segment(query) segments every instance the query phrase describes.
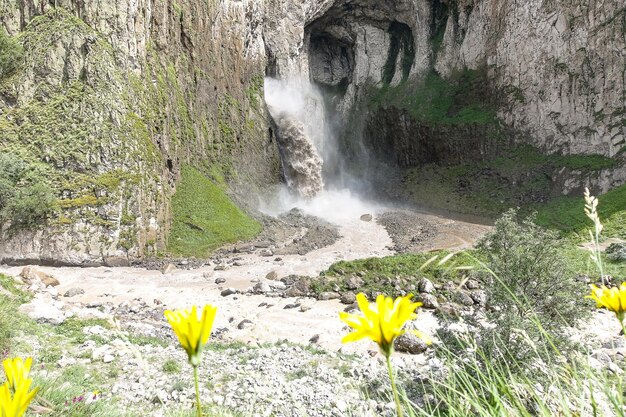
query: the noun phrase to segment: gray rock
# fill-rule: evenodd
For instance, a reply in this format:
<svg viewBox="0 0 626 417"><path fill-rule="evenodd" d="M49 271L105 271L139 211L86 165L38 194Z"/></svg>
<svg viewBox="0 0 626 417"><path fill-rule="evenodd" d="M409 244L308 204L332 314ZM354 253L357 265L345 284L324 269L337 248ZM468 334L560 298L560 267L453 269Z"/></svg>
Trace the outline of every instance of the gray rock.
<svg viewBox="0 0 626 417"><path fill-rule="evenodd" d="M298 303L294 303L292 304L288 304L284 306L284 309L292 309L300 307L300 304Z"/></svg>
<svg viewBox="0 0 626 417"><path fill-rule="evenodd" d="M253 323L252 321L248 319L244 319L237 325L237 329L242 330L250 327L254 324Z"/></svg>
<svg viewBox="0 0 626 417"><path fill-rule="evenodd" d="M169 263L162 268L161 271L164 274L168 274L173 272L177 270L178 269L174 264L170 263Z"/></svg>
<svg viewBox="0 0 626 417"><path fill-rule="evenodd" d="M112 267L129 267L130 265L129 259L127 257L117 256L113 256L111 257L107 257L104 262L105 266Z"/></svg>
<svg viewBox="0 0 626 417"><path fill-rule="evenodd" d="M458 306L452 303L444 303L440 305L441 306L437 309L437 313L445 318L459 318L460 316L460 312Z"/></svg>
<svg viewBox="0 0 626 417"><path fill-rule="evenodd" d="M355 303L356 299L356 295L355 293L350 291L351 292L346 292L341 295L340 300L342 304L351 304Z"/></svg>
<svg viewBox="0 0 626 417"><path fill-rule="evenodd" d="M248 244L243 244L235 246L234 251L234 252L239 253L249 253L253 252L255 248L254 245L247 243Z"/></svg>
<svg viewBox="0 0 626 417"><path fill-rule="evenodd" d="M214 267L215 272L216 271L223 271L227 269L227 266L224 264L219 264Z"/></svg>
<svg viewBox="0 0 626 417"><path fill-rule="evenodd" d="M227 279L219 277L221 278L216 278L214 282L216 283L214 284L218 284L218 285L226 282L226 280Z"/></svg>
<svg viewBox="0 0 626 417"><path fill-rule="evenodd" d="M474 290L479 289L479 283L477 280L473 279L468 279L466 283L465 282L465 287L470 290Z"/></svg>
<svg viewBox="0 0 626 417"><path fill-rule="evenodd" d="M362 278L356 276L352 276L348 278L347 279L345 283L347 289L352 290L357 290L363 286L364 282Z"/></svg>
<svg viewBox="0 0 626 417"><path fill-rule="evenodd" d="M269 249L264 249L260 251L259 250L259 255L265 257L270 257L274 255L273 251Z"/></svg>
<svg viewBox="0 0 626 417"><path fill-rule="evenodd" d="M271 289L270 285L266 282L260 282L256 284L255 284L253 288L253 291L258 294L262 294L267 293L271 291Z"/></svg>
<svg viewBox="0 0 626 417"><path fill-rule="evenodd" d="M487 302L487 295L485 291L481 290L475 290L470 293L470 296L474 302L476 304L480 306L486 306Z"/></svg>
<svg viewBox="0 0 626 417"><path fill-rule="evenodd" d="M280 281L270 281L269 284L270 288L277 291L282 291L286 289L286 285L284 282Z"/></svg>
<svg viewBox="0 0 626 417"><path fill-rule="evenodd" d="M46 323L54 325L59 325L65 321L65 315L61 309L54 305L52 299L36 298L30 302L19 307L19 311L27 315L32 319L40 323ZM48 294L47 297L51 297Z"/></svg>
<svg viewBox="0 0 626 417"><path fill-rule="evenodd" d="M232 288L228 288L221 291L220 295L225 297L226 296L232 295L234 294L238 294L238 292L236 289Z"/></svg>
<svg viewBox="0 0 626 417"><path fill-rule="evenodd" d="M430 294L434 292L435 292L435 287L433 283L427 278L423 278L419 281L418 288L419 292L422 293Z"/></svg>
<svg viewBox="0 0 626 417"><path fill-rule="evenodd" d="M294 282L294 284L285 291L285 295L289 297L298 297L305 296L309 294L310 290L309 280L303 278Z"/></svg>
<svg viewBox="0 0 626 417"><path fill-rule="evenodd" d="M69 289L64 293L64 297L73 297L79 295L81 295L85 293L85 290L81 288L77 287L73 287Z"/></svg>
<svg viewBox="0 0 626 417"><path fill-rule="evenodd" d="M463 291L459 291L454 294L454 300L462 305L467 306L472 306L474 305L474 301L471 296L466 293Z"/></svg>
<svg viewBox="0 0 626 417"><path fill-rule="evenodd" d="M340 294L339 294L335 292L323 292L318 295L318 299L321 300L331 300L336 299L340 297Z"/></svg>
<svg viewBox="0 0 626 417"><path fill-rule="evenodd" d="M395 350L399 352L414 354L419 354L425 352L429 346L423 340L411 332L407 332L396 339L394 345Z"/></svg>
<svg viewBox="0 0 626 417"><path fill-rule="evenodd" d="M430 294L420 294L418 298L418 300L422 302L422 307L426 309L435 309L439 308L439 303L437 299L434 295Z"/></svg>
<svg viewBox="0 0 626 417"><path fill-rule="evenodd" d="M276 271L272 271L268 273L265 278L268 280L276 280L278 279L278 275Z"/></svg>
<svg viewBox="0 0 626 417"><path fill-rule="evenodd" d="M371 214L364 214L360 216L360 220L365 222L369 222L372 221L373 217Z"/></svg>

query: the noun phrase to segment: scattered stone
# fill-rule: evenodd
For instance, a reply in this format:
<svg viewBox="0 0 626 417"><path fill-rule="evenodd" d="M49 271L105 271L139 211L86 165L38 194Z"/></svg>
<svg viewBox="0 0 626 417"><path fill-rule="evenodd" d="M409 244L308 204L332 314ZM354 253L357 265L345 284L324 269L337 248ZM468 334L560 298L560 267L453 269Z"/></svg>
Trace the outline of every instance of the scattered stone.
<svg viewBox="0 0 626 417"><path fill-rule="evenodd" d="M235 261L234 263L233 261L233 266L238 267L244 266L245 264L243 262L239 261Z"/></svg>
<svg viewBox="0 0 626 417"><path fill-rule="evenodd" d="M293 285L286 290L285 295L289 297L300 297L305 296L309 294L310 290L309 280L303 278L294 282Z"/></svg>
<svg viewBox="0 0 626 417"><path fill-rule="evenodd" d="M104 262L105 266L112 267L129 267L130 263L127 257L115 256L111 256L113 257L107 257Z"/></svg>
<svg viewBox="0 0 626 417"><path fill-rule="evenodd" d="M372 221L373 217L371 214L364 214L360 216L360 220L365 222L369 222Z"/></svg>
<svg viewBox="0 0 626 417"><path fill-rule="evenodd" d="M426 343L422 339L418 337L410 331L398 337L395 341L394 347L396 351L413 354L418 354L422 353L426 351L428 347Z"/></svg>
<svg viewBox="0 0 626 417"><path fill-rule="evenodd" d="M335 292L323 292L319 294L318 299L321 300L331 300L336 299L340 297L340 294L339 294Z"/></svg>
<svg viewBox="0 0 626 417"><path fill-rule="evenodd" d="M465 284L465 287L470 290L475 290L479 289L479 283L477 280L473 279L468 279Z"/></svg>
<svg viewBox="0 0 626 417"><path fill-rule="evenodd" d="M226 279L224 278L216 278L214 282L216 283L214 284L218 284L218 285L226 282Z"/></svg>
<svg viewBox="0 0 626 417"><path fill-rule="evenodd" d="M268 273L265 278L268 280L272 280L273 281L278 279L278 275L276 271L272 271Z"/></svg>
<svg viewBox="0 0 626 417"><path fill-rule="evenodd" d="M292 303L294 304L289 304L285 305L284 309L292 309L300 307L300 304L298 303Z"/></svg>
<svg viewBox="0 0 626 417"><path fill-rule="evenodd" d="M465 306L473 306L474 304L474 300L466 293L462 291L457 291L454 295L454 300Z"/></svg>
<svg viewBox="0 0 626 417"><path fill-rule="evenodd" d="M251 244L248 243L246 244L237 245L234 249L234 252L237 253L250 253L254 251L255 249L255 247Z"/></svg>
<svg viewBox="0 0 626 417"><path fill-rule="evenodd" d="M269 284L270 288L277 291L282 291L286 289L286 285L284 282L280 281L270 281Z"/></svg>
<svg viewBox="0 0 626 417"><path fill-rule="evenodd" d="M309 341L310 343L314 344L318 343L319 339L320 339L320 335L318 334L316 334L310 338Z"/></svg>
<svg viewBox="0 0 626 417"><path fill-rule="evenodd" d="M57 305L56 306L49 294L47 296L51 298L47 300L40 298L35 298L28 303L20 306L18 310L37 322L44 323L48 323L54 325L61 325L66 319L65 315Z"/></svg>
<svg viewBox="0 0 626 417"><path fill-rule="evenodd" d="M476 304L480 306L486 306L487 302L487 295L485 291L481 290L475 290L470 293L470 296L474 302Z"/></svg>
<svg viewBox="0 0 626 417"><path fill-rule="evenodd" d="M427 278L423 278L419 281L418 288L419 292L422 293L430 294L434 292L435 292L435 287L433 283L428 279Z"/></svg>
<svg viewBox="0 0 626 417"><path fill-rule="evenodd" d="M422 307L426 309L435 309L439 308L439 303L437 299L434 295L425 293L424 294L420 294L418 298L422 303Z"/></svg>
<svg viewBox="0 0 626 417"><path fill-rule="evenodd" d="M111 354L105 354L102 359L102 362L105 363L110 363L114 361L115 357Z"/></svg>
<svg viewBox="0 0 626 417"><path fill-rule="evenodd" d="M228 288L221 291L220 295L224 297L235 294L239 293L238 292L236 289L232 288Z"/></svg>
<svg viewBox="0 0 626 417"><path fill-rule="evenodd" d="M251 326L254 323L250 320L246 319L243 319L237 326L238 330L242 330L246 328Z"/></svg>
<svg viewBox="0 0 626 417"><path fill-rule="evenodd" d="M81 295L85 293L85 290L81 288L75 287L73 287L69 289L64 293L64 297L73 297L79 295Z"/></svg>
<svg viewBox="0 0 626 417"><path fill-rule="evenodd" d="M447 282L443 284L442 289L443 290L448 292L453 293L457 291L457 285L455 284L451 281L447 281Z"/></svg>
<svg viewBox="0 0 626 417"><path fill-rule="evenodd" d="M270 285L266 282L260 282L256 284L255 284L253 288L253 291L258 294L262 294L267 293L271 291L271 289Z"/></svg>
<svg viewBox="0 0 626 417"><path fill-rule="evenodd" d="M281 257L277 257L273 260L276 262L281 262L282 260L282 258Z"/></svg>
<svg viewBox="0 0 626 417"><path fill-rule="evenodd" d="M589 284L591 283L591 279L589 276L585 275L579 275L575 278L576 280L577 281L585 284Z"/></svg>
<svg viewBox="0 0 626 417"><path fill-rule="evenodd" d="M214 267L215 272L216 271L223 271L227 269L227 266L223 264L219 264Z"/></svg>
<svg viewBox="0 0 626 417"><path fill-rule="evenodd" d="M311 309L312 307L312 306L307 304L303 304L301 305L300 306L300 310L301 312L305 312Z"/></svg>
<svg viewBox="0 0 626 417"><path fill-rule="evenodd" d="M451 303L444 303L440 305L441 306L437 309L437 313L445 318L458 318L460 317L460 313L459 309L455 304Z"/></svg>
<svg viewBox="0 0 626 417"><path fill-rule="evenodd" d="M364 280L359 277L355 276L351 276L346 280L345 284L347 289L352 290L357 290L363 286L364 284Z"/></svg>
<svg viewBox="0 0 626 417"><path fill-rule="evenodd" d="M173 272L177 270L178 269L174 264L170 263L166 264L161 270L162 274L168 274Z"/></svg>
<svg viewBox="0 0 626 417"><path fill-rule="evenodd" d="M348 291L350 292L346 292L341 295L340 300L342 304L351 304L355 303L356 299L356 296L354 292Z"/></svg>
<svg viewBox="0 0 626 417"><path fill-rule="evenodd" d="M273 243L269 241L260 241L262 242L257 242L253 245L257 248L269 248L273 246Z"/></svg>
<svg viewBox="0 0 626 417"><path fill-rule="evenodd" d="M46 286L56 286L60 285L58 280L52 276L48 274L29 266L22 268L20 275L25 283L29 284L33 284L37 282L41 282Z"/></svg>
<svg viewBox="0 0 626 417"><path fill-rule="evenodd" d="M269 249L264 249L259 252L260 257L261 256L266 257L270 257L274 255L273 251Z"/></svg>

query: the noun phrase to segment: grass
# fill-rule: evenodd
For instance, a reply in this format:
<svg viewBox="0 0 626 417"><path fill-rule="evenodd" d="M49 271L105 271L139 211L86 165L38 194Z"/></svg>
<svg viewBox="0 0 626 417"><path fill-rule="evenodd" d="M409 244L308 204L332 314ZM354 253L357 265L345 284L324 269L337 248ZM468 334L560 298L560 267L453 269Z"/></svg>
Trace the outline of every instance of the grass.
<svg viewBox="0 0 626 417"><path fill-rule="evenodd" d="M327 291L333 291L338 287L340 291L348 291L347 283L350 278L357 276L361 278L363 283L358 290L364 292L381 292L391 296L400 294L396 285L404 289L411 285L416 285L421 277L425 277L436 283L442 283L450 280L459 281L465 272L454 269L458 265L471 265L475 263L472 258L463 254L458 255L444 265L438 265L436 261L423 268L424 264L436 255L440 260L450 252L442 251L430 253L404 254L379 258L371 258L348 261L341 261L333 264L317 278L312 281L311 288L316 294Z"/></svg>
<svg viewBox="0 0 626 417"><path fill-rule="evenodd" d="M588 236L586 230L592 226L592 222L583 215L584 201L579 197L564 196L555 199L540 208L538 212L537 222L547 227L554 227L562 231L566 234L573 234L587 239ZM598 212L604 227L603 235L609 237L618 237L626 239L626 184L599 196Z"/></svg>
<svg viewBox="0 0 626 417"><path fill-rule="evenodd" d="M4 274L0 274L0 288L6 290L6 294L0 291L0 352L9 351L13 350L14 346L14 337L22 331L27 330L32 322L25 316L17 311L19 306L30 299L32 296L18 286L13 278Z"/></svg>
<svg viewBox="0 0 626 417"><path fill-rule="evenodd" d="M616 168L617 160L598 155L545 155L538 149L528 145L501 148L497 157L481 162L444 166L436 164L427 164L408 170L405 176L404 194L418 206L446 210L454 212L494 218L511 207L523 207L529 212L538 208L544 219L552 212L555 218L560 217L565 202L574 202L582 208L582 198L574 197L570 199L560 197L560 190L556 189L553 179L561 169L580 170L590 173L603 169ZM554 206L543 206L541 201L563 201ZM585 222L573 210L570 217L577 222ZM543 221L544 226L550 223Z"/></svg>
<svg viewBox="0 0 626 417"><path fill-rule="evenodd" d="M207 257L211 251L225 244L249 239L257 235L261 230L261 225L238 208L222 190L199 171L194 168L188 166L182 168L181 179L172 200L172 227L168 240L167 250L176 255L191 256L202 258Z"/></svg>

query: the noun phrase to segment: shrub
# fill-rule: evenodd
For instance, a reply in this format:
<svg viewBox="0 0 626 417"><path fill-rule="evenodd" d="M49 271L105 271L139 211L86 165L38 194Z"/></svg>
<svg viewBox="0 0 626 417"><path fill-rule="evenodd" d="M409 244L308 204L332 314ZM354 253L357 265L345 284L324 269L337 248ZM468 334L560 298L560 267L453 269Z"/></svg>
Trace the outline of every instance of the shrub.
<svg viewBox="0 0 626 417"><path fill-rule="evenodd" d="M7 205L3 209L3 217L5 221L9 220L12 228L31 228L40 224L54 213L56 206L56 197L49 187L43 184L36 184L25 187L16 189L15 193L11 199L7 201Z"/></svg>
<svg viewBox="0 0 626 417"><path fill-rule="evenodd" d="M544 229L534 223L534 216L519 220L516 210L509 210L495 224L495 228L479 242L478 249L490 273L480 274L485 285L490 307L487 311L487 319L490 324L486 326L478 324L478 347L485 357L513 362L523 365L529 363L529 359L538 357L549 362L555 354L571 348L565 335L566 329L574 325L588 313L588 309L580 307L580 303L586 292L585 286L574 279L568 272L569 268L561 253L562 247L556 232Z"/></svg>
<svg viewBox="0 0 626 417"><path fill-rule="evenodd" d="M15 74L20 67L23 57L23 50L20 44L17 42L2 29L0 29L0 80Z"/></svg>

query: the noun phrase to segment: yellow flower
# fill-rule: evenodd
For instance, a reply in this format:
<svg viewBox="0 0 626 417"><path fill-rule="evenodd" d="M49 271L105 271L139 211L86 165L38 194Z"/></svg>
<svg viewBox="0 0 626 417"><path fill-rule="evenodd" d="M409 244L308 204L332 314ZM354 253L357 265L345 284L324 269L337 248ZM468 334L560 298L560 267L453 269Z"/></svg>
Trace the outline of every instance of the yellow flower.
<svg viewBox="0 0 626 417"><path fill-rule="evenodd" d="M3 361L3 365L7 381L9 387L13 392L19 386L23 380L27 379L29 374L32 362L32 358L28 358L24 361L21 357L17 357L12 359L6 359Z"/></svg>
<svg viewBox="0 0 626 417"><path fill-rule="evenodd" d="M20 417L25 413L30 403L38 391L38 387L30 391L32 381L28 376L33 358L27 358L25 362L20 358L8 359L3 361L3 365L7 380L0 388L0 417Z"/></svg>
<svg viewBox="0 0 626 417"><path fill-rule="evenodd" d="M359 307L364 316L341 312L339 317L355 331L347 335L342 339L343 343L353 342L365 338L369 338L378 344L383 354L388 357L392 352L395 339L406 332L403 328L406 322L416 318L415 310L422 304L411 302L412 294L394 299L382 295L378 295L375 305L370 305L365 295L361 293L356 296ZM415 334L429 342L427 338L420 332L414 330Z"/></svg>
<svg viewBox="0 0 626 417"><path fill-rule="evenodd" d="M605 308L614 312L619 320L623 321L626 310L626 283L622 283L619 288L615 287L609 289L606 286L598 287L592 284L591 287L591 294L585 298L590 298L595 300L598 308Z"/></svg>
<svg viewBox="0 0 626 417"><path fill-rule="evenodd" d="M194 367L200 365L200 358L203 347L207 342L211 332L217 309L216 307L209 305L205 305L203 309L201 318L198 320L197 310L195 305L190 309L178 310L174 311L168 310L164 312L165 316L172 327L181 345L188 354L189 361Z"/></svg>

